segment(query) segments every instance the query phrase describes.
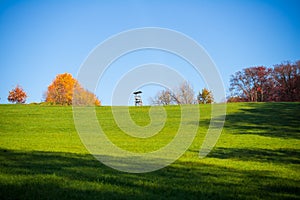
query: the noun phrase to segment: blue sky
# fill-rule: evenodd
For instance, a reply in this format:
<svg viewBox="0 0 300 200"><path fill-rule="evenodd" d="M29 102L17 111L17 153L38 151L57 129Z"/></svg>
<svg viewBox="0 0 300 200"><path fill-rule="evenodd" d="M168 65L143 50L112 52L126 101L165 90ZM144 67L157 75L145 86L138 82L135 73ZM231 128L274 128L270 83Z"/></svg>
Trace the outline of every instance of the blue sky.
<svg viewBox="0 0 300 200"><path fill-rule="evenodd" d="M300 60L300 22L299 1L282 0L260 1L251 0L225 1L161 1L157 0L149 1L116 1L112 0L96 1L71 0L17 1L0 1L0 103L7 103L8 91L18 84L22 86L29 96L26 102L39 102L43 100L43 94L57 74L67 72L76 77L80 66L94 48L100 43L111 36L130 29L146 27L160 27L176 30L192 38L204 47L217 66L223 79L225 85L228 89L230 75L239 70L246 67L262 65L269 67L287 60L291 61ZM122 74L139 64L150 62L162 63L170 65L185 76L197 92L206 86L201 78L194 73L186 63L171 55L157 51L145 51L121 59L110 68L110 73L106 74L103 85L99 85L95 92L105 106L111 103L110 95L114 84ZM147 103L149 97L154 95L161 87L149 85L143 88L143 99ZM127 67L120 69L122 65Z"/></svg>

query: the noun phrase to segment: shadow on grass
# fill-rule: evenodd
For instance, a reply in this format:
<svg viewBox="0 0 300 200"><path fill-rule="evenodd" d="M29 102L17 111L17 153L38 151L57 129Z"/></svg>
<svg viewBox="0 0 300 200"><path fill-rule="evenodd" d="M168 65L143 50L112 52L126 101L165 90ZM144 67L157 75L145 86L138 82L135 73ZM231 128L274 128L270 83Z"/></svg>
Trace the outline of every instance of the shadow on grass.
<svg viewBox="0 0 300 200"><path fill-rule="evenodd" d="M267 171L253 171L240 170L212 165L203 164L199 162L176 162L170 166L155 172L143 174L132 174L120 172L109 168L97 161L90 155L63 153L43 152L37 151L31 152L15 151L0 149L0 193L1 199L242 199L267 198L272 199L295 198L299 198L299 184L294 180L286 179L278 177Z"/></svg>
<svg viewBox="0 0 300 200"><path fill-rule="evenodd" d="M271 137L300 139L300 103L248 103L247 106L251 108L243 108L239 110L239 112L227 114L226 118L226 122L224 127L234 131L232 133L241 134L253 134Z"/></svg>
<svg viewBox="0 0 300 200"><path fill-rule="evenodd" d="M247 161L268 162L283 164L300 164L300 150L294 149L281 149L277 150L263 149L255 149L233 148L223 148L217 147L207 156L210 157L222 159L233 159Z"/></svg>

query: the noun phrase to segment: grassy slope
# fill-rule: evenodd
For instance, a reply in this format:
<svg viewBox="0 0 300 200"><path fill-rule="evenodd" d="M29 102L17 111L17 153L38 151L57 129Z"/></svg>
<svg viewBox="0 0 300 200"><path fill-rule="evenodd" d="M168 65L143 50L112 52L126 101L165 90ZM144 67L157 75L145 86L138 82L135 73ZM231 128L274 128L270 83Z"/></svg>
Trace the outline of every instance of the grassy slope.
<svg viewBox="0 0 300 200"><path fill-rule="evenodd" d="M71 107L27 105L0 105L0 197L6 199L30 199L34 198L65 199L83 198L92 199L137 199L158 199L162 198L175 199L223 198L246 199L264 198L265 199L300 198L300 173L299 169L300 159L300 103L266 103L252 104L228 104L225 128L214 150L204 159L198 159L199 149L208 126L210 109L208 105L201 105L201 119L198 134L194 142L189 149L181 158L171 165L158 171L144 174L131 174L119 172L109 168L95 160L87 151L82 144L74 127ZM109 138L123 148L139 152L145 152L159 148L168 143L177 131L180 114L178 107L167 107L168 116L172 116L161 133L147 143L128 137L120 131L112 119L111 110L108 106L97 108L97 115L104 130L109 134ZM145 125L149 122L148 107L130 109L132 116L139 125ZM153 140L159 142L153 147Z"/></svg>

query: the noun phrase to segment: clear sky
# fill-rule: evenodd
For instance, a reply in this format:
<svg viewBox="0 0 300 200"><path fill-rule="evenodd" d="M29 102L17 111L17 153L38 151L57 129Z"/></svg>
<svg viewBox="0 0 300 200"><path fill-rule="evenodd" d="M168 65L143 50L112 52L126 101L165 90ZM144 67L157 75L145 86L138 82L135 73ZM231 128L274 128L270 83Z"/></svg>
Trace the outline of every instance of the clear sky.
<svg viewBox="0 0 300 200"><path fill-rule="evenodd" d="M36 0L20 1L12 0L6 1L0 0L0 103L7 103L8 91L18 84L22 86L29 96L27 103L43 101L43 94L57 74L67 72L76 77L81 64L95 47L109 37L123 31L135 28L150 27L160 27L176 30L192 38L205 48L217 66L223 79L225 85L228 89L230 75L242 68L261 65L269 67L287 60L291 61L300 60L300 1L283 0L257 1L253 0L195 1L164 1L160 0L144 1L122 1L106 0L102 1L66 0ZM110 96L114 83L122 73L129 69L145 62L157 62L172 65L180 72L184 74L197 92L205 86L202 80L183 62L171 55L161 52L148 50L141 54L137 53L120 59L103 80L107 80L95 92L105 106L111 103ZM158 86L145 86L143 96L146 103L149 97L154 95L159 88ZM119 70L121 65L127 65L126 69Z"/></svg>

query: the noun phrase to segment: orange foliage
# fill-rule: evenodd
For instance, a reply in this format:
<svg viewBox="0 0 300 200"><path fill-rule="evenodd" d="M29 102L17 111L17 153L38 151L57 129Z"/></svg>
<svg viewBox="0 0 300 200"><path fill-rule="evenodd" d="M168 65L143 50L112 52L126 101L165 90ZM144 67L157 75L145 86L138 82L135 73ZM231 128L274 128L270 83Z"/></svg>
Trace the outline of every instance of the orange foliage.
<svg viewBox="0 0 300 200"><path fill-rule="evenodd" d="M26 92L19 86L17 85L13 90L9 91L8 100L9 101L15 103L13 102L21 103L25 103L27 96Z"/></svg>
<svg viewBox="0 0 300 200"><path fill-rule="evenodd" d="M80 87L79 87L74 90L74 95L73 104L76 105L93 105L100 106L101 104L100 100L92 93Z"/></svg>
<svg viewBox="0 0 300 200"><path fill-rule="evenodd" d="M48 89L46 95L46 102L57 104L66 105L72 105L73 101L73 94L76 100L75 104L78 105L96 105L100 107L101 103L94 94L82 88L79 83L75 78L73 78L71 74L65 73L64 74L60 74L56 76L55 80L52 83L52 84L48 86Z"/></svg>

